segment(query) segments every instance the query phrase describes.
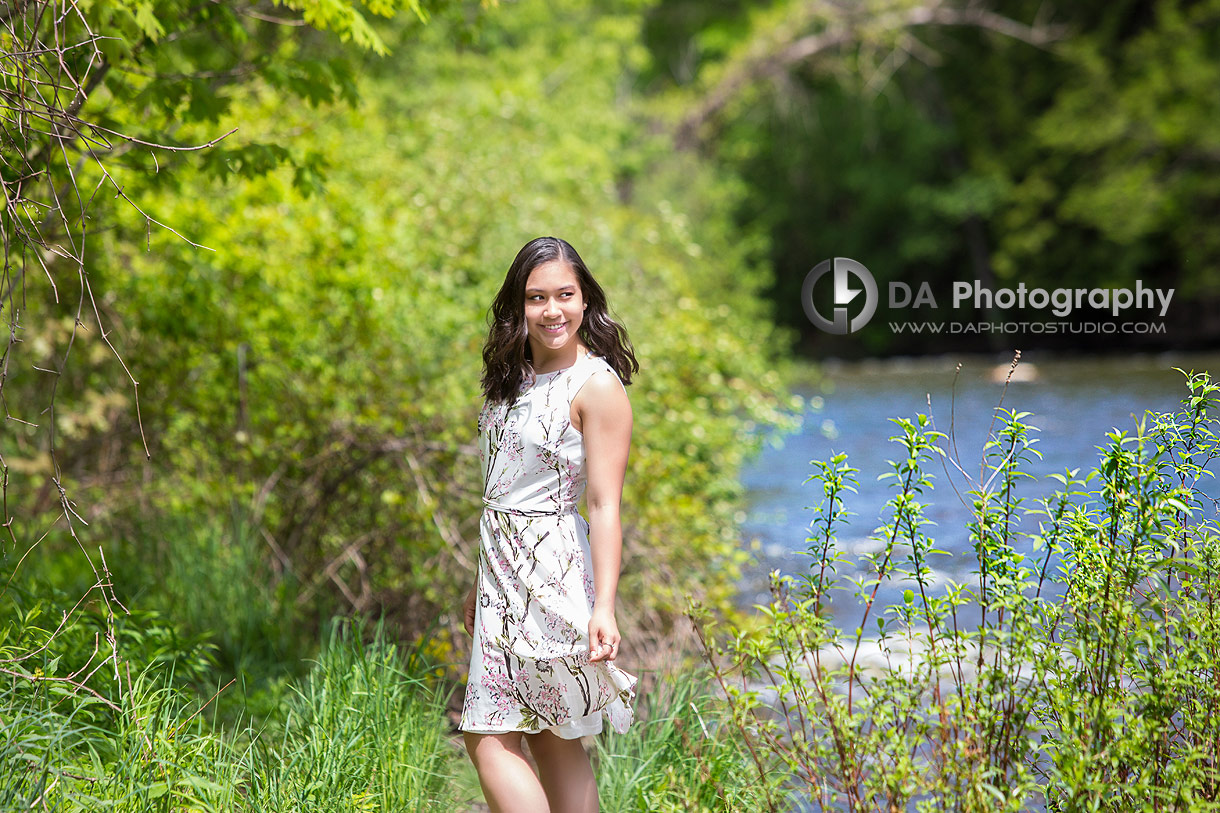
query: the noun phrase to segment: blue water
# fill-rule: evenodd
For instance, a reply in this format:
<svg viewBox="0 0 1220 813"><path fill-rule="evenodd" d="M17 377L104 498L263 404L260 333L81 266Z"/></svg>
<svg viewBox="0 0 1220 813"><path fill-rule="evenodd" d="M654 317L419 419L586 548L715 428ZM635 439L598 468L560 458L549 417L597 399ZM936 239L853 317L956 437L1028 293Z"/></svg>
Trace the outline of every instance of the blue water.
<svg viewBox="0 0 1220 813"><path fill-rule="evenodd" d="M794 553L805 548L814 506L821 500L820 484L803 483L813 470L809 461L847 452L849 464L860 470L858 493L845 495L845 508L856 515L838 534L839 546L857 560L860 554L883 547L871 534L882 521L883 506L893 494L892 480L876 480L903 451L898 444L884 441L899 430L888 418L930 413L939 432L953 431L960 465L972 478L979 478L982 449L998 405L1032 413L1025 421L1037 428L1035 448L1044 455L1026 469L1038 479L1024 481L1018 493L1028 498L1027 507L1056 489L1048 474L1079 468L1081 476L1097 464L1108 432L1115 428L1134 434L1136 422L1146 411L1175 412L1187 394L1184 375L1172 369L1220 372L1220 355L1172 355L1111 359L1058 359L1027 353L1018 371L1032 379L1001 384L1009 366L997 360L939 358L820 365L820 382L802 391L811 404L800 431L783 439L782 448L767 448L748 465L742 476L750 497L743 535L758 559L742 586L742 607L768 601L768 573L774 568L790 575L806 571L811 558ZM935 477L935 490L922 501L933 503L924 514L937 524L924 530L950 555L933 558L937 593L942 593L949 580L974 583L977 563L967 536L968 511L949 484L951 480L962 493L973 486L962 473L934 462L928 469ZM861 617L859 601L847 591L838 593L829 609L841 628L853 629ZM909 584L888 584L877 594L882 606L898 603ZM861 570L849 566L838 573L842 577L860 577ZM1023 530L1037 530L1036 518L1025 518ZM953 385L959 360L963 366Z"/></svg>

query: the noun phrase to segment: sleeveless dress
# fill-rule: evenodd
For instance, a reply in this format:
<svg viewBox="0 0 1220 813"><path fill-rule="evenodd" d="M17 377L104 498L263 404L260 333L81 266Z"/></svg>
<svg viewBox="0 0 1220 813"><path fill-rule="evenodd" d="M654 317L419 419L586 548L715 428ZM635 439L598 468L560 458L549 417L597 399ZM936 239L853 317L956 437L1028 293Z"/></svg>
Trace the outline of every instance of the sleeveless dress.
<svg viewBox="0 0 1220 813"><path fill-rule="evenodd" d="M588 628L595 596L588 523L576 510L586 483L583 437L570 423L570 402L593 373L614 369L601 357L588 353L569 368L538 375L523 384L515 403L485 404L479 418L480 456L485 477L474 633L466 694L459 729L473 733L536 732L549 729L566 740L601 733L603 715L617 733L624 733L632 721L636 678L608 661L590 662Z"/></svg>

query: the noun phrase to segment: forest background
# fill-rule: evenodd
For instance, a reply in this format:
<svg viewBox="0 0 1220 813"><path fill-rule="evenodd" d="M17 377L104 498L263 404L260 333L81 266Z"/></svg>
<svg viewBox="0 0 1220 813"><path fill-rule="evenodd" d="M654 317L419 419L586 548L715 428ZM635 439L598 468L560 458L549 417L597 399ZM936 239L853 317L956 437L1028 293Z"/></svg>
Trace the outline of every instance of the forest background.
<svg viewBox="0 0 1220 813"><path fill-rule="evenodd" d="M645 689L692 647L684 612L690 598L732 616L735 585L751 557L740 539L742 462L770 437L794 428L804 405L792 393L810 355L997 349L869 333L837 340L815 334L799 306L799 286L812 264L834 255L863 259L880 283L979 279L1041 287L1175 287L1171 332L1135 349L1212 346L1220 335L1220 231L1220 2L734 2L654 1L197 3L175 0L50 3L25 0L3 10L4 272L0 301L10 331L0 366L4 527L0 641L13 709L50 688L123 708L137 700L131 669L206 700L218 725L277 719L336 617L386 620L392 638L439 665L440 683L459 684L468 652L457 606L475 571L479 486L473 433L485 312L517 247L534 235L562 235L582 252L632 336L644 370L631 391L637 424L626 494L619 622ZM13 735L10 753L69 785L70 771Z"/></svg>

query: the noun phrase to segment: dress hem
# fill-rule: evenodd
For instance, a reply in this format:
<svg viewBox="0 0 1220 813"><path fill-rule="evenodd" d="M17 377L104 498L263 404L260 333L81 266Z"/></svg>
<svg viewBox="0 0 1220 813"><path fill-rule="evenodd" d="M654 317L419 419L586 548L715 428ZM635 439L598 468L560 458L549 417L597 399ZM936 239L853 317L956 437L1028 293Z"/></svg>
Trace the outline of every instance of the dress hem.
<svg viewBox="0 0 1220 813"><path fill-rule="evenodd" d="M489 734L501 734L517 732L525 734L538 734L544 731L550 731L562 739L568 740L577 739L587 736L595 736L600 734L605 730L602 722L599 718L593 725L575 726L563 723L540 729L509 728L497 729L459 728L463 733L468 733L484 735Z"/></svg>

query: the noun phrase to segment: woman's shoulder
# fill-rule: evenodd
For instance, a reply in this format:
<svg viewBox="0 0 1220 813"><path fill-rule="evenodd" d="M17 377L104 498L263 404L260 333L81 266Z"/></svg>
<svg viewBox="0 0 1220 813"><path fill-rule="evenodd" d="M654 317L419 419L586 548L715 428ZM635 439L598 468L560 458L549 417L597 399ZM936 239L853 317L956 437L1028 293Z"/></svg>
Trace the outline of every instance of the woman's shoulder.
<svg viewBox="0 0 1220 813"><path fill-rule="evenodd" d="M617 372L611 364L603 357L589 353L573 371L574 375L571 384L571 393L574 397L579 392L586 389L593 395L604 394L613 395L616 391L622 389L625 393L625 388Z"/></svg>
<svg viewBox="0 0 1220 813"><path fill-rule="evenodd" d="M614 368L606 358L600 355L591 352L586 358L586 362L593 368L593 372L601 370L609 370L614 373Z"/></svg>

